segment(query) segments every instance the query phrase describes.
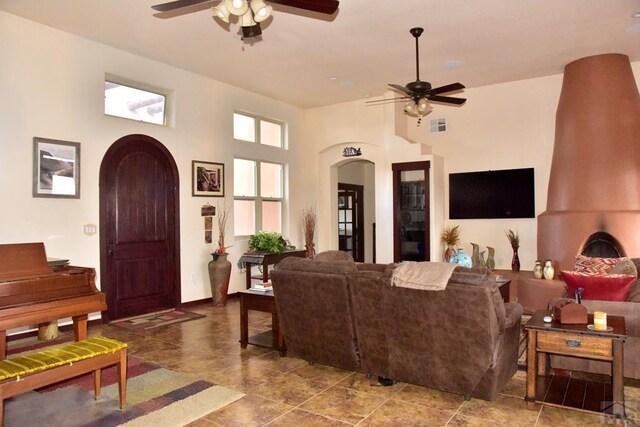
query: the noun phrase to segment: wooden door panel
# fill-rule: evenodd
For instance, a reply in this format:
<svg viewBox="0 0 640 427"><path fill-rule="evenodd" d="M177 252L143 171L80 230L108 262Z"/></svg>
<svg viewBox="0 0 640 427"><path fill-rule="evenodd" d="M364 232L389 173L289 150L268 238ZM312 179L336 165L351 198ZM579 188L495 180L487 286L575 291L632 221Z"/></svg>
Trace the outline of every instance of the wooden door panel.
<svg viewBox="0 0 640 427"><path fill-rule="evenodd" d="M170 154L158 141L143 135L131 135L116 142L105 155L100 171L101 235L101 266L102 288L107 294L108 309L107 318L111 320L175 307L179 300L180 290L179 286L178 229L177 220L178 180L177 169Z"/></svg>

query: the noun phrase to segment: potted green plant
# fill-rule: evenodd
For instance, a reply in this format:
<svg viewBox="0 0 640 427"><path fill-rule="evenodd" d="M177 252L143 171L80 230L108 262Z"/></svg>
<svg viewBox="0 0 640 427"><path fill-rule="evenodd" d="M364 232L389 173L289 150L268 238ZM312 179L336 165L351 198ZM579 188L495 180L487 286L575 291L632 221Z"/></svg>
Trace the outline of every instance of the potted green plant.
<svg viewBox="0 0 640 427"><path fill-rule="evenodd" d="M287 247L287 243L283 237L279 234L274 232L260 231L250 237L248 245L251 252L256 252L278 254L283 252Z"/></svg>

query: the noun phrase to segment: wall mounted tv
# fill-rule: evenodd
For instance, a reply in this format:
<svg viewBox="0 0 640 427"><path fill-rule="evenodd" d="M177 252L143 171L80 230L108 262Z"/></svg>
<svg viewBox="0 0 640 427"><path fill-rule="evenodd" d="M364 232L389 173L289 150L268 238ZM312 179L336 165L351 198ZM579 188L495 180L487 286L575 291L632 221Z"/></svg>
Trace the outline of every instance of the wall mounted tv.
<svg viewBox="0 0 640 427"><path fill-rule="evenodd" d="M449 219L484 219L507 218L535 218L534 168L529 168L516 169L458 173L449 174Z"/></svg>

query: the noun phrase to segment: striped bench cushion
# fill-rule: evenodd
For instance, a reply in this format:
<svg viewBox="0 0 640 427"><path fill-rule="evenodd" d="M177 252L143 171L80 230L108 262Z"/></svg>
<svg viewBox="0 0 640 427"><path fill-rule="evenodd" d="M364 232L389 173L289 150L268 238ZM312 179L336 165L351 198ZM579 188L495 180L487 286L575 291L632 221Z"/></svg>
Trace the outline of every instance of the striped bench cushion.
<svg viewBox="0 0 640 427"><path fill-rule="evenodd" d="M114 353L127 347L127 344L119 341L104 337L96 337L69 344L59 347L37 351L13 358L0 361L0 380L4 380L22 376L69 364L75 362L104 354Z"/></svg>

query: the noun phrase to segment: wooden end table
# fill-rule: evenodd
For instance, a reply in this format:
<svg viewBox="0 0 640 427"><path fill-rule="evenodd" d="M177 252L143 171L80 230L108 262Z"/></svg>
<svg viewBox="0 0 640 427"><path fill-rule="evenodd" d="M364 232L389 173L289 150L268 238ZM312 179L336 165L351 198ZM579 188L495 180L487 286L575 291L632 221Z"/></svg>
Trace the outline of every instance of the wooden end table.
<svg viewBox="0 0 640 427"><path fill-rule="evenodd" d="M286 347L283 336L280 329L279 320L276 307L275 299L272 291L268 292L262 292L250 290L239 290L240 304L240 316L241 338L240 337L241 348L247 348L248 344L255 345L261 347L272 348L279 351L280 356L286 356ZM261 342L262 334L251 337L252 341L249 340L248 327L248 311L251 310L272 313L272 341L270 342L263 340Z"/></svg>
<svg viewBox="0 0 640 427"><path fill-rule="evenodd" d="M610 412L616 417L625 419L623 372L623 344L626 339L625 319L621 316L607 316L607 324L613 329L609 331L592 331L585 325L562 324L555 320L550 323L544 323L543 317L551 314L545 310L537 310L524 327L528 336L527 359L527 385L526 400L529 409L533 409L537 403L595 412ZM612 362L612 392L610 396L611 405L604 408L587 408L583 399L578 399L566 388L558 393L552 392L546 380L554 376L547 376L548 366L548 354L578 357ZM569 381L556 381L562 386L569 387ZM589 324L593 324L593 314L588 314Z"/></svg>

